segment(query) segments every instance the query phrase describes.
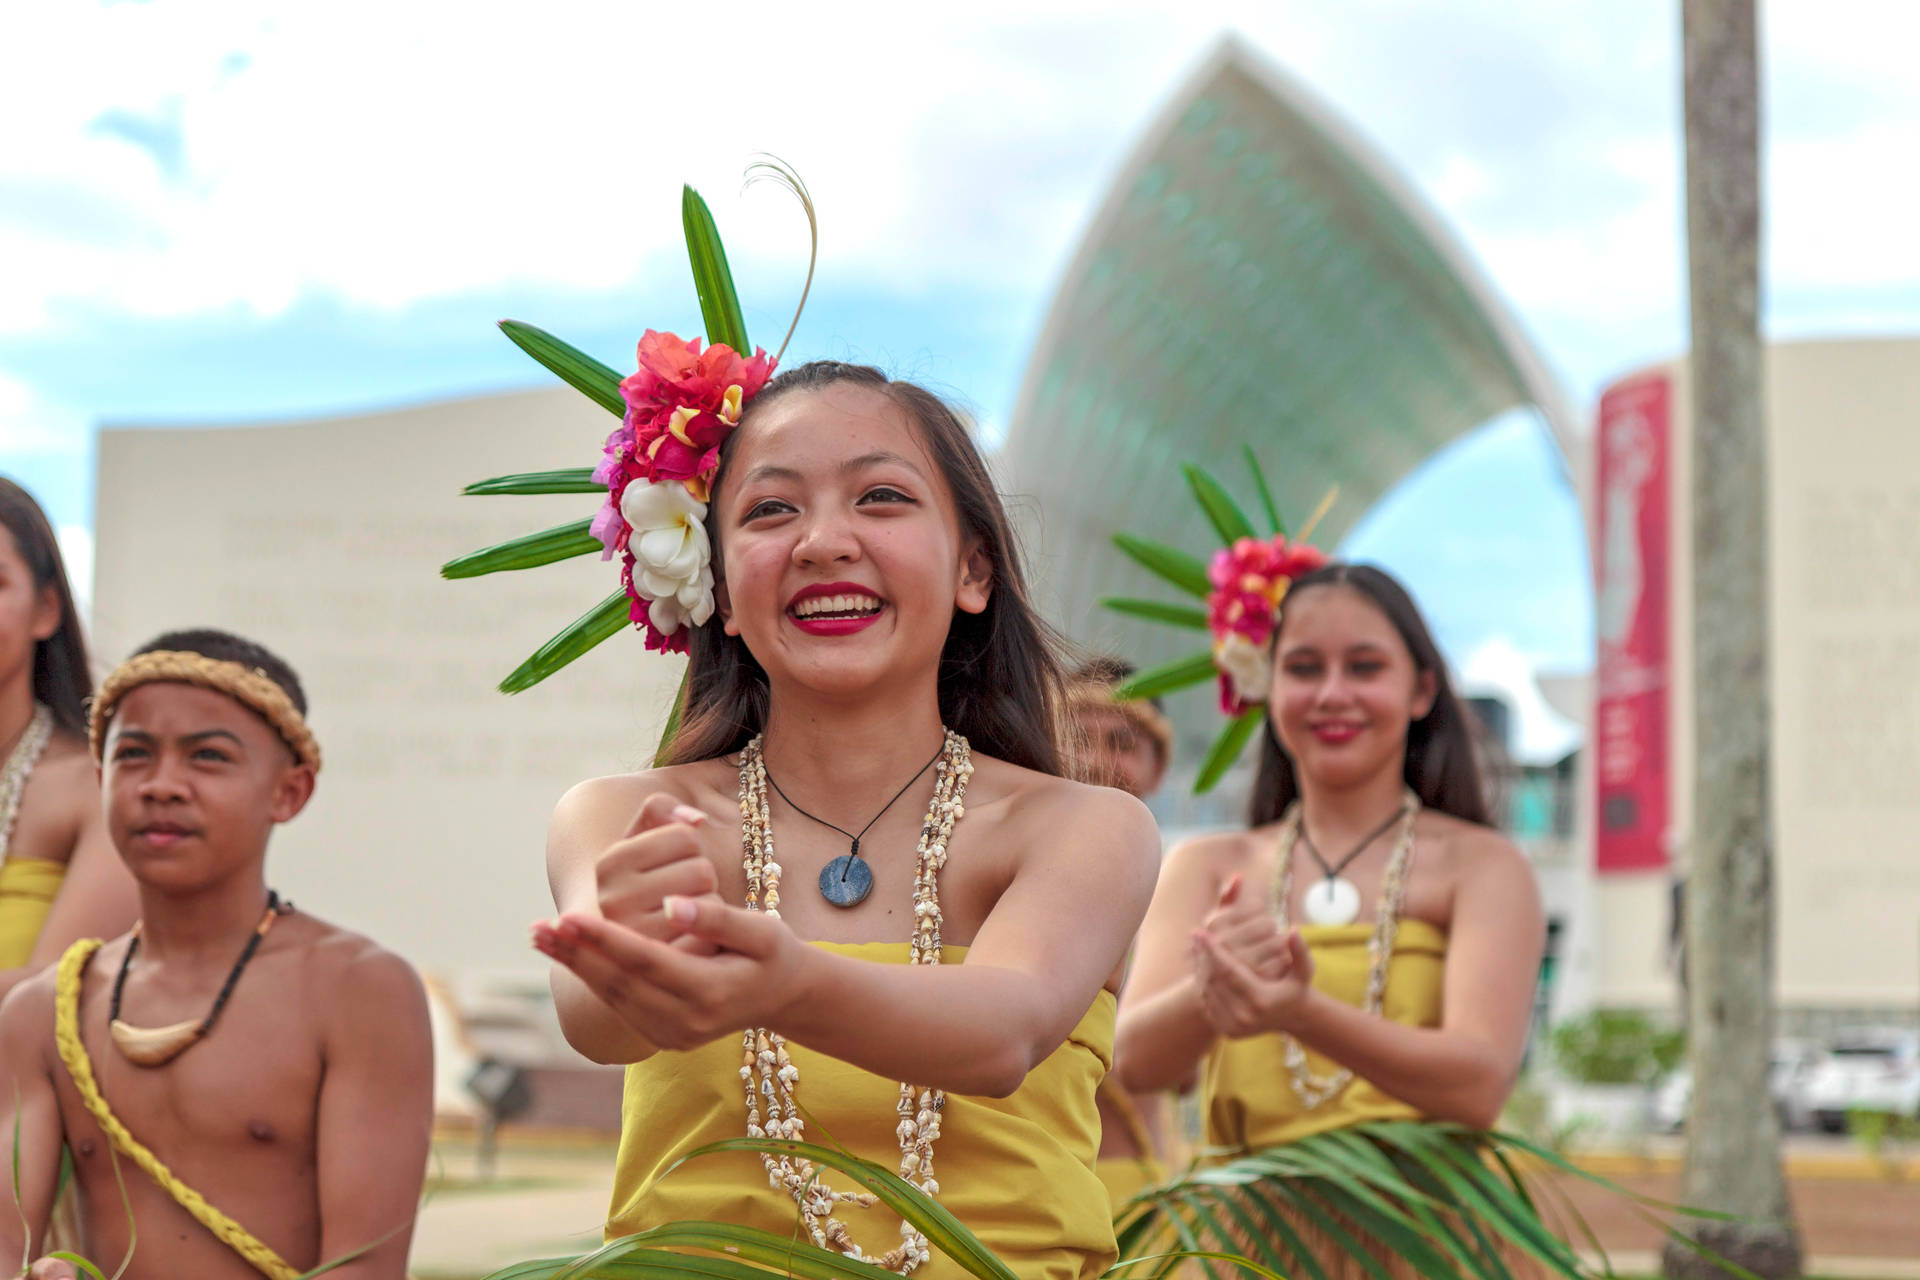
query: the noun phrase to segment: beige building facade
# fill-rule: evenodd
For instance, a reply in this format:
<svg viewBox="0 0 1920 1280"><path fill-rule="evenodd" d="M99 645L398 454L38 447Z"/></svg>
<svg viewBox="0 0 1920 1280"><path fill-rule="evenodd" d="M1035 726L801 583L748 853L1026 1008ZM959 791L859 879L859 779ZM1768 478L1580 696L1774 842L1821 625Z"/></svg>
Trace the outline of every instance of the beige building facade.
<svg viewBox="0 0 1920 1280"><path fill-rule="evenodd" d="M499 680L560 627L618 588L617 568L595 557L465 581L442 581L437 566L470 550L593 513L595 496L462 497L461 485L492 475L590 464L615 419L563 386L287 425L104 429L99 437L94 632L98 654L111 663L163 630L202 624L236 630L285 656L302 676L326 762L313 803L273 839L270 880L301 907L378 938L432 974L537 970L526 928L551 909L542 862L546 819L572 783L646 763L684 663L646 651L637 636L618 636L535 689L511 698L494 691Z"/></svg>
<svg viewBox="0 0 1920 1280"><path fill-rule="evenodd" d="M1912 1020L1920 1011L1920 659L1920 351L1920 339L1783 342L1769 347L1767 367L1771 670L1765 691L1772 704L1778 991L1785 1026L1816 1031L1850 1022ZM1672 878L1684 872L1692 802L1694 727L1691 711L1691 436L1684 360L1631 375L1669 379L1667 639L1667 868L1595 873L1593 919L1581 947L1591 947L1593 998L1602 1003L1675 1007L1677 995L1668 942ZM1596 839L1595 750L1588 751L1581 809L1585 844ZM1605 502L1588 472L1586 504L1590 519L1605 523ZM1605 528L1595 539L1605 592Z"/></svg>

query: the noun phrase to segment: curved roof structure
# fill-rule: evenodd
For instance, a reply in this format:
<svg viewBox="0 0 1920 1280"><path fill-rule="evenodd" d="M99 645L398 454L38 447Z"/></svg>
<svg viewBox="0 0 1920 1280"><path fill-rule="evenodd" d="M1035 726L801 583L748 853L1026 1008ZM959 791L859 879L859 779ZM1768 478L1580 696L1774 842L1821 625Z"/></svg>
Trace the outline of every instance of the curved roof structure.
<svg viewBox="0 0 1920 1280"><path fill-rule="evenodd" d="M1337 483L1341 498L1313 540L1329 547L1390 487L1441 446L1511 406L1537 405L1567 452L1573 423L1542 361L1458 242L1377 153L1296 83L1228 38L1150 128L1107 197L1061 287L1029 365L999 465L1011 488L1034 499L1040 527L1028 531L1042 598L1069 635L1154 663L1193 646L1192 634L1122 619L1098 607L1104 595L1154 595L1165 589L1111 548L1110 534L1121 529L1204 553L1218 541L1181 481L1180 463L1201 462L1252 505L1239 446L1255 448L1284 515L1297 522Z"/></svg>

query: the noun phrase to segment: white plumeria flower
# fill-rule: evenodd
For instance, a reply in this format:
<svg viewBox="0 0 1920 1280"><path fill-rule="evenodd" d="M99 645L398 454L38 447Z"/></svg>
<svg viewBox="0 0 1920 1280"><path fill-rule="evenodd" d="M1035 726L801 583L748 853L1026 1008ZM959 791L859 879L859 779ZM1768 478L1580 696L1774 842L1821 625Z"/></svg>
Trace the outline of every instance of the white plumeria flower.
<svg viewBox="0 0 1920 1280"><path fill-rule="evenodd" d="M1215 665L1230 679L1235 697L1244 704L1259 704L1267 701L1272 675L1272 665L1265 646L1256 644L1238 631L1230 631L1214 648Z"/></svg>
<svg viewBox="0 0 1920 1280"><path fill-rule="evenodd" d="M683 483L675 481L653 482L636 478L623 491L619 508L632 530L627 547L635 557L633 577L636 591L649 601L649 620L662 635L672 634L683 625L703 625L712 615L714 608L710 542L703 523L708 506L694 498Z"/></svg>

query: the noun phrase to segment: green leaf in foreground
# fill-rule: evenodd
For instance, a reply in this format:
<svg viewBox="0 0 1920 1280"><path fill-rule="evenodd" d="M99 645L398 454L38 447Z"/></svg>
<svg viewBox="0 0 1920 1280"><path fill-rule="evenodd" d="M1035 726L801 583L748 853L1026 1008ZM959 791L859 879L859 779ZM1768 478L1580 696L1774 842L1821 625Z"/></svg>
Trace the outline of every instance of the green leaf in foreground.
<svg viewBox="0 0 1920 1280"><path fill-rule="evenodd" d="M627 406L620 393L621 376L609 367L535 326L512 320L502 320L498 325L509 339L563 380L618 417L624 418Z"/></svg>
<svg viewBox="0 0 1920 1280"><path fill-rule="evenodd" d="M589 532L592 521L588 518L515 539L448 561L441 569L442 578L459 579L480 576L496 572L527 569L603 550L603 544Z"/></svg>
<svg viewBox="0 0 1920 1280"><path fill-rule="evenodd" d="M1204 794L1213 788L1238 758L1265 716L1265 707L1255 707L1234 718L1224 727L1210 747L1199 769L1194 788L1195 794Z"/></svg>
<svg viewBox="0 0 1920 1280"><path fill-rule="evenodd" d="M839 1170L927 1236L931 1245L973 1275L986 1280L1018 1280L1017 1276L948 1210L903 1179L876 1164L843 1151L797 1142L742 1138L709 1143L688 1154L687 1160L725 1151L747 1151L790 1155Z"/></svg>
<svg viewBox="0 0 1920 1280"><path fill-rule="evenodd" d="M629 625L629 600L623 588L614 592L551 639L511 673L499 686L501 691L511 695L531 688Z"/></svg>
<svg viewBox="0 0 1920 1280"><path fill-rule="evenodd" d="M1206 566L1197 558L1176 548L1125 533L1116 533L1112 540L1116 547L1140 565L1177 588L1204 599L1209 595L1211 588Z"/></svg>
<svg viewBox="0 0 1920 1280"><path fill-rule="evenodd" d="M461 490L464 496L568 494L605 494L607 486L592 479L592 468L570 468L542 472L520 473L497 477L467 485Z"/></svg>

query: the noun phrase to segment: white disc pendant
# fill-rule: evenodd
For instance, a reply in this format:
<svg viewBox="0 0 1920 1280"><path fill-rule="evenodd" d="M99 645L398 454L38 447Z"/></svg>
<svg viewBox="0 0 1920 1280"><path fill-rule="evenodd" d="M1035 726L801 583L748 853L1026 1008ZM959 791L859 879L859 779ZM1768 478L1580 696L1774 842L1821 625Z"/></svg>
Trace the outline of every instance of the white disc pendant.
<svg viewBox="0 0 1920 1280"><path fill-rule="evenodd" d="M1352 923L1359 915L1360 894L1352 882L1340 877L1327 877L1314 880L1306 892L1303 902L1304 913L1310 922L1317 925L1336 926Z"/></svg>

